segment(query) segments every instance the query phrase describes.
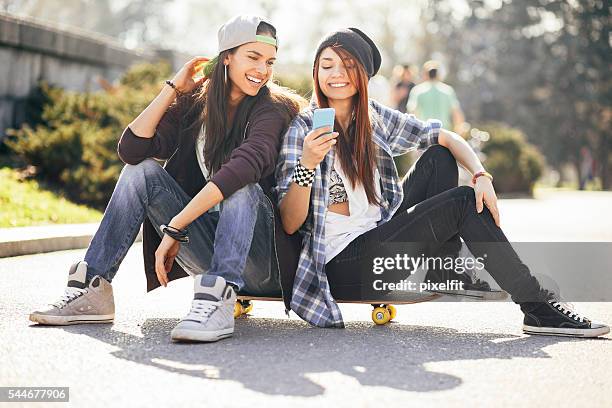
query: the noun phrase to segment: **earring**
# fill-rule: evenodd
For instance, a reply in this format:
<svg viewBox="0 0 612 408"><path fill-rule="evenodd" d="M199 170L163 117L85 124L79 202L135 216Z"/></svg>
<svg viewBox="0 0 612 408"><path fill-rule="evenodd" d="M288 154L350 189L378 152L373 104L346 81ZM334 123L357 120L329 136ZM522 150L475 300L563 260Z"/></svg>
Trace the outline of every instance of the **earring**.
<svg viewBox="0 0 612 408"><path fill-rule="evenodd" d="M227 83L227 65L224 64L224 79L226 85Z"/></svg>

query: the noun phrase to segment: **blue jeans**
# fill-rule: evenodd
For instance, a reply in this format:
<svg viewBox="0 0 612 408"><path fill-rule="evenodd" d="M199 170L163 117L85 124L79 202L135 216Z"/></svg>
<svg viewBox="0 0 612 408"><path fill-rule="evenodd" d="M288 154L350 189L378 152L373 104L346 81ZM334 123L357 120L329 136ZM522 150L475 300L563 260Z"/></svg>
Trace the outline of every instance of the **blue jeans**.
<svg viewBox="0 0 612 408"><path fill-rule="evenodd" d="M187 273L194 275L206 273L219 276L241 289L246 285L242 275L248 264L248 269L257 271L260 277L269 275L271 262L272 228L273 214L271 204L258 184L249 184L223 200L218 211L204 213L188 226L190 243L183 243L175 260ZM97 274L111 282L121 263L137 236L145 217L149 218L159 235L163 235L159 229L159 225L166 224L192 200L171 176L154 159L148 159L136 165L127 165L123 168L99 227L90 243L84 259L88 263L87 282Z"/></svg>

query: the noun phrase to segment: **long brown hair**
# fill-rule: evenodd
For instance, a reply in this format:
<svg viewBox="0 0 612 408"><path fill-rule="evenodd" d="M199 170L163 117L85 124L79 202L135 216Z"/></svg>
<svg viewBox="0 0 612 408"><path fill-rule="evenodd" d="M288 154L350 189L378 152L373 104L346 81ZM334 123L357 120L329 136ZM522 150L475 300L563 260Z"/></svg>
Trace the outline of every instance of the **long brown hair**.
<svg viewBox="0 0 612 408"><path fill-rule="evenodd" d="M190 129L196 125L199 129L204 123L206 133L204 151L204 158L206 166L212 173L217 172L228 159L232 151L243 142L250 114L254 106L259 102L267 101L283 114L286 126L305 104L305 100L291 90L276 85L270 80L259 91L255 96L246 95L237 107L232 123L228 123L228 102L231 89L231 80L226 82L223 62L228 55L235 53L238 47L220 53L216 64L210 76L195 94L194 103L187 114L191 118L195 111L198 116L188 128ZM276 31L274 27L262 21L257 30L257 34L265 34L276 38ZM196 138L198 132L194 132Z"/></svg>
<svg viewBox="0 0 612 408"><path fill-rule="evenodd" d="M374 183L374 176L376 161L376 147L372 138L372 123L369 106L367 89L368 79L365 69L361 63L347 51L339 45L335 45L330 48L339 55L351 81L357 89L357 93L353 97L353 112L355 120L351 122L348 129L343 129L336 118L334 128L338 133L336 148L336 155L339 159L344 172L348 177L353 189L359 183L363 185L369 204L380 204L380 197L377 196ZM314 91L318 105L322 108L329 107L329 102L319 86L318 72L320 53L315 62L314 77ZM345 59L353 59L354 70L345 65Z"/></svg>

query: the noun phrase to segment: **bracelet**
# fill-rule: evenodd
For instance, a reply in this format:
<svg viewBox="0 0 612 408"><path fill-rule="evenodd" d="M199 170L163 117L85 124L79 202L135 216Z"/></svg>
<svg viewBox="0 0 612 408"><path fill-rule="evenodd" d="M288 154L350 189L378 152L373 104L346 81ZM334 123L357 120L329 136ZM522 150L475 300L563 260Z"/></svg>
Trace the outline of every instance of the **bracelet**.
<svg viewBox="0 0 612 408"><path fill-rule="evenodd" d="M178 90L178 89L174 83L170 80L166 80L165 83L166 84L173 88L175 92L178 97L183 96L184 94L182 91Z"/></svg>
<svg viewBox="0 0 612 408"><path fill-rule="evenodd" d="M161 224L160 229L163 233L180 242L184 243L188 243L189 241L188 233L187 229L182 230L168 225L162 225Z"/></svg>
<svg viewBox="0 0 612 408"><path fill-rule="evenodd" d="M493 176L488 172L484 171L480 171L480 172L475 173L472 178L472 184L474 184L476 183L476 179L481 176L484 176L488 178L492 181L493 181Z"/></svg>
<svg viewBox="0 0 612 408"><path fill-rule="evenodd" d="M187 231L186 230L182 230L169 226L165 225L161 225L160 228L163 233L180 242L185 242L185 243L189 242L189 239L187 235Z"/></svg>
<svg viewBox="0 0 612 408"><path fill-rule="evenodd" d="M302 165L299 160L293 172L292 181L300 186L304 187L308 187L312 185L315 177L316 169L311 170L306 168Z"/></svg>

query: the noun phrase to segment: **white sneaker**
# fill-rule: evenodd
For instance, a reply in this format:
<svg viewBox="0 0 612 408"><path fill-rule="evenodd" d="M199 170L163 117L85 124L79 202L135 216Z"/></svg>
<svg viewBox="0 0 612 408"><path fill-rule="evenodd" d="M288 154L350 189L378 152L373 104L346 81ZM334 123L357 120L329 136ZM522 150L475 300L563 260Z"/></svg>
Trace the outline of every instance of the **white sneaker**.
<svg viewBox="0 0 612 408"><path fill-rule="evenodd" d="M194 281L194 297L190 311L171 332L171 339L177 341L191 341L212 342L232 336L234 329L234 319L233 314L236 295L231 285L227 284L224 278L216 276L203 274L196 277Z"/></svg>
<svg viewBox="0 0 612 408"><path fill-rule="evenodd" d="M53 325L66 325L88 323L113 323L115 310L112 285L101 276L95 276L87 286L85 283L88 264L83 260L72 265L69 271L67 287L58 301L30 314L29 320L40 324Z"/></svg>

